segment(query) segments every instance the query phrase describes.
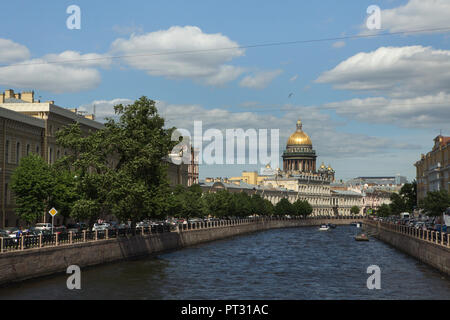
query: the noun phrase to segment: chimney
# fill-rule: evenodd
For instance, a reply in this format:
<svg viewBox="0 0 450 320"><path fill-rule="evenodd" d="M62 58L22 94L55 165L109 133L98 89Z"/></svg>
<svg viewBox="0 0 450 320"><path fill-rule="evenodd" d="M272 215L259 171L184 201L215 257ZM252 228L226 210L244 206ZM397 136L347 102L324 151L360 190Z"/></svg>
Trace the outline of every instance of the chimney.
<svg viewBox="0 0 450 320"><path fill-rule="evenodd" d="M21 97L21 94L19 93L15 93L14 95L15 99L19 99L20 101Z"/></svg>
<svg viewBox="0 0 450 320"><path fill-rule="evenodd" d="M77 108L73 108L68 110L72 111L71 112L77 113Z"/></svg>
<svg viewBox="0 0 450 320"><path fill-rule="evenodd" d="M0 96L0 103L4 103L4 102L5 97L4 99L4 93L1 93Z"/></svg>
<svg viewBox="0 0 450 320"><path fill-rule="evenodd" d="M85 118L92 120L95 120L95 116L92 114L87 114L89 115L85 115Z"/></svg>
<svg viewBox="0 0 450 320"><path fill-rule="evenodd" d="M31 92L22 92L21 97L22 95L22 100L23 100L30 103L34 103L34 91L29 91Z"/></svg>
<svg viewBox="0 0 450 320"><path fill-rule="evenodd" d="M5 99L15 98L14 97L14 90L10 89L6 90L5 89L4 97L5 95Z"/></svg>

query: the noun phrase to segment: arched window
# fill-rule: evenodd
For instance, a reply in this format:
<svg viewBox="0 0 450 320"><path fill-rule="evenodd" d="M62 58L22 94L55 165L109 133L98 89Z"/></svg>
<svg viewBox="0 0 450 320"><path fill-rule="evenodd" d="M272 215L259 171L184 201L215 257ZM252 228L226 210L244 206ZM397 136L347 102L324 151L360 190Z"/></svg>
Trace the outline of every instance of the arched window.
<svg viewBox="0 0 450 320"><path fill-rule="evenodd" d="M19 164L21 154L20 149L20 142L17 142L16 149L16 164Z"/></svg>
<svg viewBox="0 0 450 320"><path fill-rule="evenodd" d="M9 163L10 145L10 141L8 140L6 140L5 151L5 159L7 163Z"/></svg>
<svg viewBox="0 0 450 320"><path fill-rule="evenodd" d="M48 163L51 164L52 164L53 156L53 150L50 146L49 151L49 156Z"/></svg>

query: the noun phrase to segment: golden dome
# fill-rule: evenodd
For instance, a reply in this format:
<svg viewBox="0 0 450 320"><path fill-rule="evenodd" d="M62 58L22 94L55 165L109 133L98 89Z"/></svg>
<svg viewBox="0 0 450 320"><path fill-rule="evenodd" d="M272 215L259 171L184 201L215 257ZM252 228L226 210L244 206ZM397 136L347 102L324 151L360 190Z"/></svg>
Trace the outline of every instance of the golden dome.
<svg viewBox="0 0 450 320"><path fill-rule="evenodd" d="M302 123L300 119L297 122L297 130L290 136L288 140L287 145L307 145L312 146L312 143L309 137L306 133L302 131Z"/></svg>

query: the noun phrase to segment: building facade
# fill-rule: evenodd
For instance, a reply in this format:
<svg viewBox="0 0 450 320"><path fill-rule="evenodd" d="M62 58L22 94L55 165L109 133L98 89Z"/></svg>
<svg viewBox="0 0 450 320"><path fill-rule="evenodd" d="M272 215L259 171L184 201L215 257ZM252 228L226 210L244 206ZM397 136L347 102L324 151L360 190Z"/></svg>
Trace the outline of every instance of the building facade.
<svg viewBox="0 0 450 320"><path fill-rule="evenodd" d="M363 203L361 193L351 191L337 192L331 190L331 184L335 179L335 172L329 164L328 168L323 164L316 170L316 152L313 148L312 142L308 135L304 132L302 122L298 119L295 132L291 134L286 144L286 148L283 154L283 169L272 169L268 164L260 175L256 172L243 172L242 176L228 179L210 178L200 184L204 186L215 183L229 190L240 190L248 193L257 192L264 198L275 204L283 198L287 198L292 203L299 199L308 201L313 208L312 216L327 216L350 215L350 208L357 205L360 209L360 213L364 212L362 207Z"/></svg>
<svg viewBox="0 0 450 320"><path fill-rule="evenodd" d="M10 186L12 173L18 165L21 157L34 153L39 155L50 164L66 154L69 150L59 147L56 143L55 135L58 130L68 124L79 123L83 133L88 134L103 127L101 123L94 121L92 115L84 116L77 113L75 109L70 110L55 105L53 101L42 102L34 99L34 92L28 92L16 93L12 90L7 90L0 94L1 143L0 162L2 166L1 183L0 187L1 199L2 218L0 223L2 227L18 226L22 224L14 212L15 203L13 194ZM50 215L44 214L44 222L49 219ZM60 224L58 216L55 223Z"/></svg>
<svg viewBox="0 0 450 320"><path fill-rule="evenodd" d="M421 159L414 164L416 168L417 194L418 201L424 199L427 193L433 191L446 190L450 193L450 137L439 135L434 140L434 145L431 151L426 154L427 155L422 154Z"/></svg>
<svg viewBox="0 0 450 320"><path fill-rule="evenodd" d="M56 145L56 132L65 126L71 124L78 123L82 132L86 135L103 128L103 124L96 121L94 115L83 115L75 109L68 109L57 106L53 101L42 102L34 99L34 92L28 92L16 93L12 90L7 90L0 94L0 150L1 180L0 189L1 213L0 228L10 227L22 225L14 211L15 205L14 196L11 190L11 175L18 165L20 158L31 153L39 154L47 163L51 164L71 151ZM188 186L198 182L199 168L196 154L193 149L190 163L179 165L168 162L168 177L171 185L182 184ZM63 218L56 216L54 221L57 225L61 223ZM50 214L44 214L43 222L50 221Z"/></svg>

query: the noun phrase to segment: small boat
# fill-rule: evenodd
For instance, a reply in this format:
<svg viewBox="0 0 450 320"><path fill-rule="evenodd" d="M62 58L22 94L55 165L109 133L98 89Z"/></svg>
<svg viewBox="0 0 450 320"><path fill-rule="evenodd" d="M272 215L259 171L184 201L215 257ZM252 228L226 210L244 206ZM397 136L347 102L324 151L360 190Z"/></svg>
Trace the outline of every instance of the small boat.
<svg viewBox="0 0 450 320"><path fill-rule="evenodd" d="M369 241L369 238L367 234L363 233L356 235L355 238L356 241Z"/></svg>
<svg viewBox="0 0 450 320"><path fill-rule="evenodd" d="M351 226L357 226L357 223L355 222L350 223Z"/></svg>
<svg viewBox="0 0 450 320"><path fill-rule="evenodd" d="M329 226L324 224L320 226L319 231L328 231L329 230Z"/></svg>
<svg viewBox="0 0 450 320"><path fill-rule="evenodd" d="M361 228L362 223L360 222L359 221L356 225L357 228Z"/></svg>
<svg viewBox="0 0 450 320"><path fill-rule="evenodd" d="M327 225L328 227L333 229L337 227L336 226L335 224L328 223Z"/></svg>

